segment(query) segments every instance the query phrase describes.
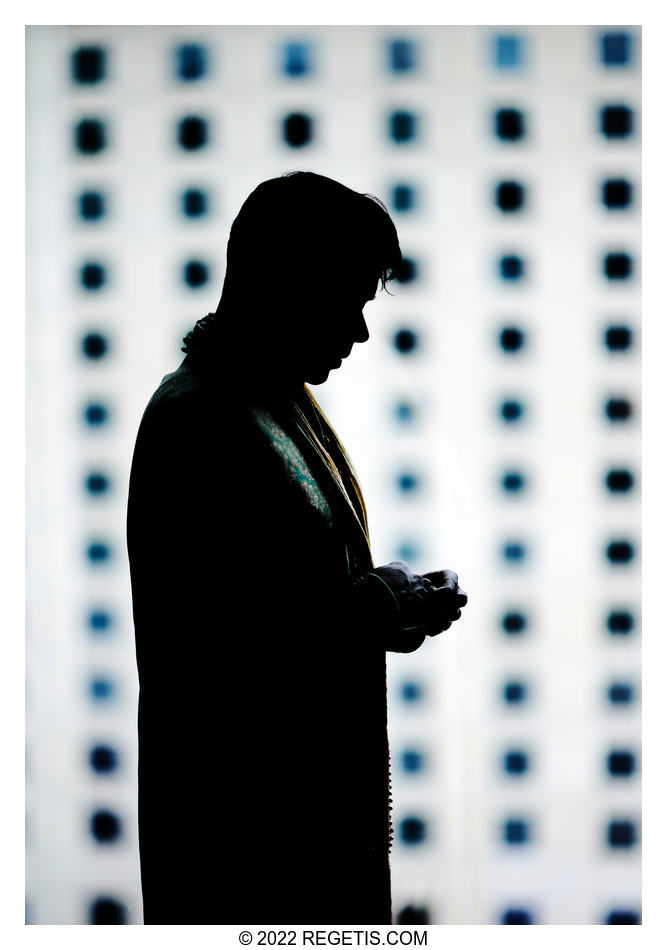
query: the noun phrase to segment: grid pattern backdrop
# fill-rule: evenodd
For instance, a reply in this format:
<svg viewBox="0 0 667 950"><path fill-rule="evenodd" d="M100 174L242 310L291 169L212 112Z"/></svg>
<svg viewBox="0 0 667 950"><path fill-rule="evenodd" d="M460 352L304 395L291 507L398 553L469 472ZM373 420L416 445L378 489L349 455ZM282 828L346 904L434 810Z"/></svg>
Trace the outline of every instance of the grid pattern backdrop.
<svg viewBox="0 0 667 950"><path fill-rule="evenodd" d="M418 571L453 567L471 598L463 620L414 654L389 658L389 705L396 836L392 854L394 912L397 922L565 924L640 922L640 169L640 29L636 27L30 27L27 31L28 344L27 917L28 923L141 923L136 810L136 669L124 527L129 464L141 412L162 377L180 363L181 337L219 299L228 229L244 198L261 180L295 169L316 171L383 199L396 223L407 263L399 281L365 309L371 337L316 393L355 462L367 501L376 564L403 557ZM321 293L336 294L335 277Z"/></svg>

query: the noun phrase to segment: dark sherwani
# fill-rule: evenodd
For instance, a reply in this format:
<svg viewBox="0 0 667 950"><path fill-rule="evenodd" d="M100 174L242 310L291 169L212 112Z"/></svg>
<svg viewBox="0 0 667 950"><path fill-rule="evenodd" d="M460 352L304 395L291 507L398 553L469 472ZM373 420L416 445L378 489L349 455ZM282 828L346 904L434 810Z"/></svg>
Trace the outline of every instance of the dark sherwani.
<svg viewBox="0 0 667 950"><path fill-rule="evenodd" d="M177 371L165 377L150 401L140 425L131 472L127 524L139 684L139 834L145 923L385 924L392 922L388 857L390 842L385 647L385 630L396 624L394 599L370 572L373 566L364 530L364 516L330 429L305 388L292 396L262 396L224 387L216 374L187 356ZM343 474L342 485L326 454Z"/></svg>

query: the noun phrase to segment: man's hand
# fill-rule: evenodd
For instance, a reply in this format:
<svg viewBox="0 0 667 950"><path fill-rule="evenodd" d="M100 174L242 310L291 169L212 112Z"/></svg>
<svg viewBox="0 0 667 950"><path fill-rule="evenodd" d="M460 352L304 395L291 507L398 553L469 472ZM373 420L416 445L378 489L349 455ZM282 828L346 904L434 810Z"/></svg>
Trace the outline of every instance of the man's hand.
<svg viewBox="0 0 667 950"><path fill-rule="evenodd" d="M458 576L454 571L446 570L430 572L423 575L414 574L405 561L395 561L374 569L374 573L390 588L399 606L400 614L400 630L385 648L394 652L412 652L420 647L427 636L433 636L449 628L461 615L461 609L467 602L467 594L458 586Z"/></svg>

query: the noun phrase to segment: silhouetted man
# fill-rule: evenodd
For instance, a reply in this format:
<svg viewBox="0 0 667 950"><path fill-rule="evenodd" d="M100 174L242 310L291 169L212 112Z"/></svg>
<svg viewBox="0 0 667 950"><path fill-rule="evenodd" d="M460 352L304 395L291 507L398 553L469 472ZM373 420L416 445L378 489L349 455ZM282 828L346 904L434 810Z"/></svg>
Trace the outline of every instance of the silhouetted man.
<svg viewBox="0 0 667 950"><path fill-rule="evenodd" d="M223 293L216 312L203 318L185 338L186 357L176 371L166 376L150 401L139 428L130 479L128 535L139 682L139 830L145 923L390 924L390 833L385 650L410 652L458 618L466 597L451 570L418 576L403 561L373 568L362 491L344 449L304 383L321 383L368 334L362 307L402 266L397 233L382 203L313 173L294 173L264 182L247 198L231 228Z"/></svg>

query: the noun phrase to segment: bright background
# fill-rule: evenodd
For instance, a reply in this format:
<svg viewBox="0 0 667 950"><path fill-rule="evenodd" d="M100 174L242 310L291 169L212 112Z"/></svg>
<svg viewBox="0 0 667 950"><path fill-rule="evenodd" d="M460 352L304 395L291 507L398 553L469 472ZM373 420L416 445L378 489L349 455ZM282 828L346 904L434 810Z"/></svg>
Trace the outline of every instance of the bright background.
<svg viewBox="0 0 667 950"><path fill-rule="evenodd" d="M27 642L27 920L31 923L141 923L136 814L136 673L124 525L129 463L141 411L161 378L180 363L181 336L219 300L228 230L244 198L261 180L295 168L320 172L384 200L396 223L412 275L366 308L371 337L316 393L354 460L366 497L377 564L402 556L417 570L454 567L471 598L462 621L410 657L389 657L389 692L396 836L392 864L395 917L406 922L570 924L640 921L640 248L640 31L638 27L150 27L30 27L27 32L28 429Z"/></svg>

